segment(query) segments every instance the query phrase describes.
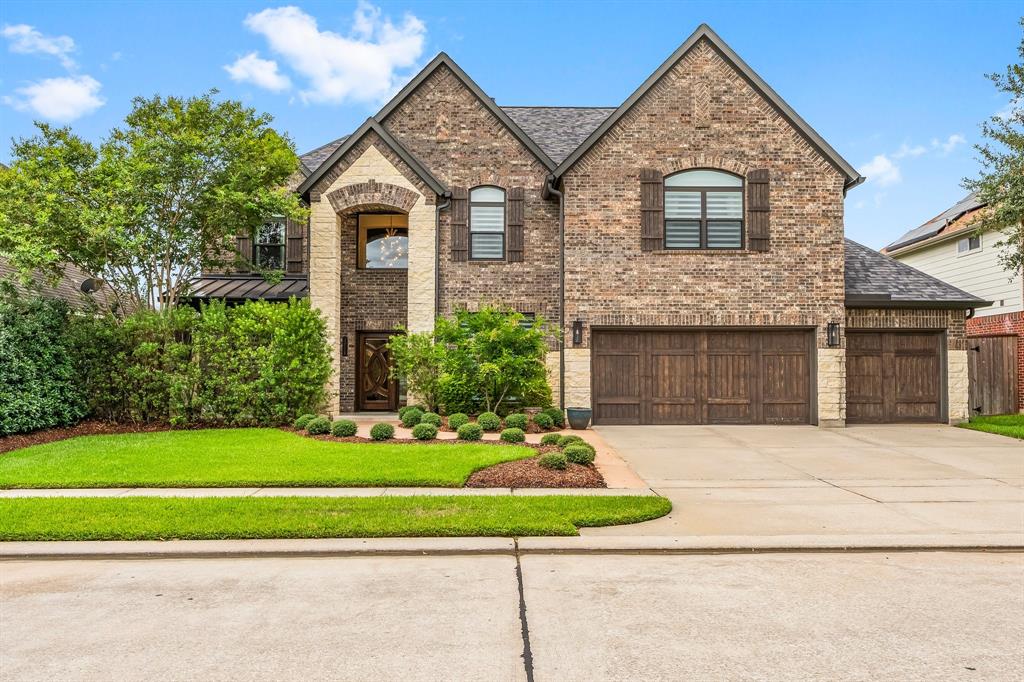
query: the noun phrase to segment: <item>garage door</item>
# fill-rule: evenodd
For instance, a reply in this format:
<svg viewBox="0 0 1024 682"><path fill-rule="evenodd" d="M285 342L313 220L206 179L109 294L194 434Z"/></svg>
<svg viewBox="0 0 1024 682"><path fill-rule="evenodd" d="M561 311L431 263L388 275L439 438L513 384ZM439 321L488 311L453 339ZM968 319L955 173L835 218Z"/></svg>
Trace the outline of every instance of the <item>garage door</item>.
<svg viewBox="0 0 1024 682"><path fill-rule="evenodd" d="M811 371L810 356L813 339L809 331L657 330L646 331L594 330L592 342L592 361L594 424L785 424L810 422Z"/></svg>
<svg viewBox="0 0 1024 682"><path fill-rule="evenodd" d="M942 399L941 333L927 332L849 331L847 335L847 423L937 422L942 421Z"/></svg>

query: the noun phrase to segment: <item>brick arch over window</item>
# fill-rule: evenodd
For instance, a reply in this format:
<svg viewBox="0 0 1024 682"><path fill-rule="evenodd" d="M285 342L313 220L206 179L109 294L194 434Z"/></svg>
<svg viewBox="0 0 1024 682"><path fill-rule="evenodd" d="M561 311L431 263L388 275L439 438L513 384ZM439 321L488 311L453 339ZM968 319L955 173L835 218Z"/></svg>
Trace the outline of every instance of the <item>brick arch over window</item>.
<svg viewBox="0 0 1024 682"><path fill-rule="evenodd" d="M730 172L741 177L745 178L750 170L749 166L737 160L711 155L698 154L692 157L681 158L663 173L666 177L683 171L697 169L721 170Z"/></svg>
<svg viewBox="0 0 1024 682"><path fill-rule="evenodd" d="M379 183L372 179L365 182L347 185L326 194L326 196L336 213L340 214L351 211L354 206L364 207L371 206L381 209L397 209L403 212L408 213L420 198L420 194L410 189L387 183Z"/></svg>

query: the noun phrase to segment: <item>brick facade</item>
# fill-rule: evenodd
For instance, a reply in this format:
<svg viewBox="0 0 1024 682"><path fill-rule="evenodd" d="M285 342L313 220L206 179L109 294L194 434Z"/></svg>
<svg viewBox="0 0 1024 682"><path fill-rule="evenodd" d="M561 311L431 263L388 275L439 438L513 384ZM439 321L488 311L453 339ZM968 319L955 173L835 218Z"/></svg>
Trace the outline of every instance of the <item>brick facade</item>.
<svg viewBox="0 0 1024 682"><path fill-rule="evenodd" d="M1014 336L1018 337L1017 357L1018 410L1024 412L1024 312L1014 312L1005 314L970 318L966 324L967 337L1000 336Z"/></svg>

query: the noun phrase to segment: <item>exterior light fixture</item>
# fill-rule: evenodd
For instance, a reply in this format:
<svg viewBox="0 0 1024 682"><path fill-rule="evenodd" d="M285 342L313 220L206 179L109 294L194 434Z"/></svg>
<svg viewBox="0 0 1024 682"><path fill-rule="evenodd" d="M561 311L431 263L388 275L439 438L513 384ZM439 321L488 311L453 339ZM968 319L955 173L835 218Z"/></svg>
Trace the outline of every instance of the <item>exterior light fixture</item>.
<svg viewBox="0 0 1024 682"><path fill-rule="evenodd" d="M831 348L835 348L840 346L840 326L838 322L829 322L827 325L827 346Z"/></svg>
<svg viewBox="0 0 1024 682"><path fill-rule="evenodd" d="M349 340L347 335L342 337L341 352L342 357L347 357L349 348Z"/></svg>
<svg viewBox="0 0 1024 682"><path fill-rule="evenodd" d="M583 321L578 319L573 322L572 329L572 340L573 346L580 346L583 341Z"/></svg>

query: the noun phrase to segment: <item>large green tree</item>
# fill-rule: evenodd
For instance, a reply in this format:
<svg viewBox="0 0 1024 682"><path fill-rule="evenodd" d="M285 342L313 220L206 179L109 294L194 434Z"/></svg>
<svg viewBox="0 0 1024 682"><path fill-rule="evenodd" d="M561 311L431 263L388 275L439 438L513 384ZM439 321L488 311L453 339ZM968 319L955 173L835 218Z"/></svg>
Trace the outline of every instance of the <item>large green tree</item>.
<svg viewBox="0 0 1024 682"><path fill-rule="evenodd" d="M986 141L976 146L982 165L981 177L965 179L964 187L979 194L979 198L989 206L978 221L978 230L996 228L1004 230L1006 238L998 244L1005 247L1000 250L1000 261L1010 273L1024 274L1024 36L1018 47L1019 62L1006 67L1005 72L988 74L998 90L1010 96L1010 104L1006 110L995 115L980 126ZM1024 17L1020 22L1024 29Z"/></svg>
<svg viewBox="0 0 1024 682"><path fill-rule="evenodd" d="M232 101L218 101L214 90L194 98L136 98L125 122L96 147L69 130L37 123L38 135L13 142L12 167L0 170L0 253L22 272L41 271L57 279L62 263L73 263L109 285L121 310L143 307L158 309L174 305L189 283L206 266L226 266L249 254L236 254L233 237L273 214L299 218L304 214L297 197L283 186L299 165L291 142L271 128L271 117Z"/></svg>

